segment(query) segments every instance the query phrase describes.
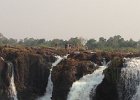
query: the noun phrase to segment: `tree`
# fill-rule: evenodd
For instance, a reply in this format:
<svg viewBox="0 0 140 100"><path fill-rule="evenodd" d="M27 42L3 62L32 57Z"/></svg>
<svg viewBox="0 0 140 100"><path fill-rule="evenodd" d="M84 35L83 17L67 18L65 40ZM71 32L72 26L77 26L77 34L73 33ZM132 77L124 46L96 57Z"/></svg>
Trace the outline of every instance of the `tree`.
<svg viewBox="0 0 140 100"><path fill-rule="evenodd" d="M118 36L110 37L107 41L106 46L113 48L116 48L123 47L124 43L125 42L123 38L122 39L120 35L116 35Z"/></svg>
<svg viewBox="0 0 140 100"><path fill-rule="evenodd" d="M140 48L140 39L137 43L137 48Z"/></svg>
<svg viewBox="0 0 140 100"><path fill-rule="evenodd" d="M128 41L128 46L131 47L137 47L137 42L136 42L131 39Z"/></svg>
<svg viewBox="0 0 140 100"><path fill-rule="evenodd" d="M48 45L52 47L62 47L62 49L65 45L65 42L67 42L61 39L53 39L52 41L48 41Z"/></svg>
<svg viewBox="0 0 140 100"><path fill-rule="evenodd" d="M38 43L36 43L37 41L33 38L31 38L27 39L29 38L24 38L24 44L27 46L34 46Z"/></svg>
<svg viewBox="0 0 140 100"><path fill-rule="evenodd" d="M89 49L93 49L97 47L97 43L95 39L91 39L87 41L86 45Z"/></svg>
<svg viewBox="0 0 140 100"><path fill-rule="evenodd" d="M78 37L74 38L70 38L68 41L69 43L76 47L82 44L81 43L81 42L78 38Z"/></svg>
<svg viewBox="0 0 140 100"><path fill-rule="evenodd" d="M99 40L98 45L97 43L98 48L104 48L106 44L106 39L102 37L100 37Z"/></svg>
<svg viewBox="0 0 140 100"><path fill-rule="evenodd" d="M41 39L37 40L37 45L44 44L45 43L45 39Z"/></svg>
<svg viewBox="0 0 140 100"><path fill-rule="evenodd" d="M17 39L10 38L9 40L9 44L12 45L16 45L17 43Z"/></svg>

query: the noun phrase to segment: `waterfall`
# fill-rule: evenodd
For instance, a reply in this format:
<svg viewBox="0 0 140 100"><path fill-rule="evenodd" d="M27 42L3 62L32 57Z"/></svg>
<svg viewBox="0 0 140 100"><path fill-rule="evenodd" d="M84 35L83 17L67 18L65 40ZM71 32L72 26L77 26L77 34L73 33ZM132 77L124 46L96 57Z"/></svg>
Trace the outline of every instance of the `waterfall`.
<svg viewBox="0 0 140 100"><path fill-rule="evenodd" d="M137 87L136 93L135 94L132 98L132 100L140 100L140 64L140 59L138 59L139 61L137 63L139 64L137 64L139 68L138 67L137 75L138 79L137 77L138 80L138 84L139 84Z"/></svg>
<svg viewBox="0 0 140 100"><path fill-rule="evenodd" d="M124 66L121 70L120 80L118 86L119 100L140 100L140 58L128 58L126 59L125 60Z"/></svg>
<svg viewBox="0 0 140 100"><path fill-rule="evenodd" d="M102 81L104 77L103 72L107 67L105 66L101 66L91 74L86 75L84 76L79 80L73 83L73 84L68 95L68 96L67 100L90 100L90 93L93 89L93 92L95 92L96 88Z"/></svg>
<svg viewBox="0 0 140 100"><path fill-rule="evenodd" d="M48 82L46 90L46 94L42 97L37 100L51 100L53 89L53 84L51 79L51 75L53 68L54 67L59 63L60 63L62 59L64 58L66 59L68 55L64 56L63 58L62 57L58 56L56 56L57 60L53 63L50 70L50 74L48 78Z"/></svg>
<svg viewBox="0 0 140 100"><path fill-rule="evenodd" d="M137 92L136 93L133 97L132 100L140 100L140 84L137 88Z"/></svg>
<svg viewBox="0 0 140 100"><path fill-rule="evenodd" d="M11 74L12 72L11 76L9 90L9 96L11 100L18 100L17 95L16 86L15 88L14 79L14 67L12 63L11 62L7 62L8 67L11 69Z"/></svg>

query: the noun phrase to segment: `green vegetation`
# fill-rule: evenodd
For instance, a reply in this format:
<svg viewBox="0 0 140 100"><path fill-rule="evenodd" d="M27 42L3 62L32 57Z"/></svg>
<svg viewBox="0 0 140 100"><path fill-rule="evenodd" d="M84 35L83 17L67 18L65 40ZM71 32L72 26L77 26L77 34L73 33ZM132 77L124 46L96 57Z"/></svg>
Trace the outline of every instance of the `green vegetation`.
<svg viewBox="0 0 140 100"><path fill-rule="evenodd" d="M68 40L57 39L49 40L48 41L44 39L40 39L28 38L22 39L18 41L19 40L11 38L9 39L5 37L0 33L0 45L14 45L18 46L16 45L30 46L35 47L33 46L40 47L51 47L64 48L66 44L71 44L72 48L85 49L107 51L121 51L119 50L126 52L124 51L139 52L140 50L140 39L139 41L135 41L131 39L129 40L124 40L124 38L123 38L119 35L112 37L111 37L108 39L106 39L102 37L100 37L98 41L94 39L85 40L84 38L74 37L76 38L71 38Z"/></svg>

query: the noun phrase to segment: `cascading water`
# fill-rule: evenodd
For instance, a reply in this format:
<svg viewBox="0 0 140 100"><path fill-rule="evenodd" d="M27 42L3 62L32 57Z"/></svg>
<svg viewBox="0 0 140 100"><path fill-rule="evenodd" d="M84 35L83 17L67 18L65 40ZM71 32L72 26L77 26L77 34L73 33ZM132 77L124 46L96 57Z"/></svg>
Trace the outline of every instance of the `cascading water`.
<svg viewBox="0 0 140 100"><path fill-rule="evenodd" d="M96 88L102 81L104 77L103 72L107 67L105 66L101 66L91 74L90 74L84 76L79 80L73 83L72 88L71 88L69 93L68 96L67 100L90 100L90 93L93 89L93 92L95 92Z"/></svg>
<svg viewBox="0 0 140 100"><path fill-rule="evenodd" d="M62 59L67 59L67 58L69 54L67 54L67 55L63 57L57 56L56 55L57 60L53 63L51 69L50 70L50 74L48 80L48 82L46 90L46 94L42 97L37 100L51 100L53 89L53 84L51 78L51 73L53 69L53 67L54 67L59 63L60 63Z"/></svg>
<svg viewBox="0 0 140 100"><path fill-rule="evenodd" d="M140 100L140 84L137 88L137 92L136 93L133 97L132 100Z"/></svg>
<svg viewBox="0 0 140 100"><path fill-rule="evenodd" d="M140 58L131 58L133 59L128 58L126 59L125 60L124 66L121 70L121 75L120 80L118 86L118 88L119 100L140 100Z"/></svg>
<svg viewBox="0 0 140 100"><path fill-rule="evenodd" d="M12 68L14 68L12 63L11 62L7 62L8 67L11 69L11 74L12 72L11 76L12 74L10 81L9 92L9 96L11 100L18 100L17 95L16 86L15 88L14 79L14 69Z"/></svg>

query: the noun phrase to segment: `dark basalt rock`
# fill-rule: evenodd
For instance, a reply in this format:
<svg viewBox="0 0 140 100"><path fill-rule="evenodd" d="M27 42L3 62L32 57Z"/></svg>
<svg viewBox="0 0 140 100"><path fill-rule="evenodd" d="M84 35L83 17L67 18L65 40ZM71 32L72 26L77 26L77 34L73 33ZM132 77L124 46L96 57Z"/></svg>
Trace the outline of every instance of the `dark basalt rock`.
<svg viewBox="0 0 140 100"><path fill-rule="evenodd" d="M4 61L2 57L0 60L0 100L8 100L8 87L10 84L11 70L10 72L11 67L10 69L9 67L5 61Z"/></svg>
<svg viewBox="0 0 140 100"><path fill-rule="evenodd" d="M52 79L54 86L53 91L53 95L52 100L66 100L67 98L67 96L73 83L74 82L80 78L84 76L82 75L90 74L97 68L99 67L95 67L93 63L90 61L81 61L69 58L65 60L64 60L58 65L55 67L54 68L52 74Z"/></svg>
<svg viewBox="0 0 140 100"><path fill-rule="evenodd" d="M0 64L3 66L0 66L1 82L0 87L0 98L3 98L1 100L10 100L4 98L7 97L8 92L6 88L9 86L9 82L10 78L8 75L9 75L9 69L6 65L6 61L9 61L13 63L14 67L14 76L17 93L19 100L34 100L39 96L44 95L48 81L48 77L50 73L49 69L50 69L52 62L53 62L57 59L53 56L54 54L49 53L46 51L38 50L30 48L21 48L7 47L3 47L5 48L0 48L0 55L5 59L4 63Z"/></svg>
<svg viewBox="0 0 140 100"><path fill-rule="evenodd" d="M92 100L118 100L118 96L117 85L119 81L121 70L121 69L123 66L123 59L119 57L114 57L116 58L112 59L112 61L108 68L104 71L105 76L101 84L97 86L96 91L95 97L94 95L92 98Z"/></svg>
<svg viewBox="0 0 140 100"><path fill-rule="evenodd" d="M19 100L35 100L38 96L43 96L46 91L46 87L48 82L48 77L50 73L50 68L52 63L56 60L55 55L64 55L69 51L63 50L65 49L45 48L23 47L14 47L7 46L3 47L0 47L0 56L4 58L6 60L4 61L0 59L0 100L9 100L7 97L8 92L7 89L8 85L9 87L10 73L11 73L6 61L8 61L12 63L14 68L14 79ZM129 53L99 52L91 53L86 51L78 52L72 50L69 56L68 55L68 59L62 60L62 62L55 67L54 68L52 72L52 80L54 85L53 90L53 95L52 100L66 100L68 94L70 90L70 88L75 81L80 79L84 75L92 73L96 70L97 66L93 66L95 62L98 66L103 64L102 63L105 59L107 63L111 60L113 61L112 62L108 68L104 71L105 77L102 83L98 86L96 90L96 94L93 98L93 100L118 100L117 87L117 83L119 79L120 73L122 67L123 62L122 58L125 57L133 57L140 56L140 54L134 53Z"/></svg>

